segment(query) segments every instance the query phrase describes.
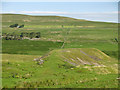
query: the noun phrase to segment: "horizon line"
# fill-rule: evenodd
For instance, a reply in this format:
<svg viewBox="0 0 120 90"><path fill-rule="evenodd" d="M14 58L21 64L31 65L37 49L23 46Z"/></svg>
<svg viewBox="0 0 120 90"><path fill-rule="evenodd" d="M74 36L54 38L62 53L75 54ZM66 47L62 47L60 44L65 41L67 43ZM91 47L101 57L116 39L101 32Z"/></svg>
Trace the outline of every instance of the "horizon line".
<svg viewBox="0 0 120 90"><path fill-rule="evenodd" d="M103 23L101 22L110 23L120 23L118 22L106 21L93 20L85 19L80 18L82 19L80 19L68 16L55 15L35 15L25 14L13 13L0 13L0 14L4 15L2 14L7 14L5 15L9 14L13 15L11 14L16 15L21 15L34 16L55 16L64 17L71 18L79 20L82 20L95 22L99 22Z"/></svg>

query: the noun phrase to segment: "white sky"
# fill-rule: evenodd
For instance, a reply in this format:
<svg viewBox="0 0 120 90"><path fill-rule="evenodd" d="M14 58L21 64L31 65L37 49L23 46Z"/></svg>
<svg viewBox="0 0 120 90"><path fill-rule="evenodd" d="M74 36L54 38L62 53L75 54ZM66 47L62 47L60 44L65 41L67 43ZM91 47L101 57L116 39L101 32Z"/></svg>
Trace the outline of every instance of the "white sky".
<svg viewBox="0 0 120 90"><path fill-rule="evenodd" d="M120 0L2 0L3 1L2 6L3 6L2 13L9 13L20 14L37 15L53 15L62 16L71 17L79 19L84 19L96 21L114 22L118 22L118 7L117 2ZM52 4L48 2L52 1ZM111 1L114 4L110 4ZM53 2L58 2L54 4ZM46 3L41 3L41 2L45 2ZM91 4L88 2L92 2ZM64 3L67 2L68 4ZM80 2L78 3L77 3L78 1ZM61 3L62 1L63 3L63 4ZM84 1L85 3L82 2ZM70 2L71 2L73 3L69 3ZM74 4L75 1L76 3ZM13 3L10 3L11 2ZM22 3L19 3L20 2ZM30 3L31 2L33 3ZM104 4L105 3L107 4Z"/></svg>

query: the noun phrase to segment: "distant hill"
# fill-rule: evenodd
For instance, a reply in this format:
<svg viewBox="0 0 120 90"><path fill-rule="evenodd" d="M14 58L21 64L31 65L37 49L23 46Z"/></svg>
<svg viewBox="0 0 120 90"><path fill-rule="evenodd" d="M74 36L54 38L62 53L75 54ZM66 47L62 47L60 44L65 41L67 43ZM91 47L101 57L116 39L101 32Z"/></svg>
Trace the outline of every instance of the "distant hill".
<svg viewBox="0 0 120 90"><path fill-rule="evenodd" d="M102 22L90 21L80 19L70 18L71 17L56 16L33 16L29 15L15 14L2 14L2 19L3 25L11 23L24 23L28 25L59 25L57 24L62 25L71 25L76 26L77 24L77 26L81 25L83 26L90 25L94 26L92 25L102 26L100 25L104 26L107 25L107 26L111 24L111 25L115 24L113 25L118 25L115 23Z"/></svg>

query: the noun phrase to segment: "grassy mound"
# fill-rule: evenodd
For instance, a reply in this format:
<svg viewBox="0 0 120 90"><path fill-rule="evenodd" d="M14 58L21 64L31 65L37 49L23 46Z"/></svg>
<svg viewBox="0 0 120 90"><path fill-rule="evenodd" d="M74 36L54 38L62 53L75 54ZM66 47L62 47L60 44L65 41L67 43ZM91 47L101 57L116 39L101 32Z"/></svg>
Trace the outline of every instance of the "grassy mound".
<svg viewBox="0 0 120 90"><path fill-rule="evenodd" d="M80 49L60 49L51 51L47 56L45 54L45 58L43 55L42 61L43 59L44 63L40 65L33 59L40 58L39 56L27 55L4 54L3 55L3 59L2 63L3 69L3 75L2 79L3 83L3 87L13 87L11 88L16 87L20 88L27 87L31 88L35 87L44 88L70 88L98 88L98 87L102 88L106 87L107 88L116 88L118 83L116 77L117 79L117 60L113 59L106 55L102 52L96 49L86 49L84 48Z"/></svg>
<svg viewBox="0 0 120 90"><path fill-rule="evenodd" d="M102 68L106 67L111 68L109 73L113 72L117 73L116 70L117 72L117 68L113 66L110 66L114 64L117 65L114 63L117 63L117 59L116 61L115 59L110 57L104 53L97 49L93 48L72 48L68 49L60 49L51 51L48 55L49 56L44 58L44 57L42 58L46 60L50 63L51 61L51 64L56 62L60 67L60 64L59 62L63 62L68 64L73 67L82 67L86 66L91 67L104 67ZM61 66L65 66L66 65L61 65ZM99 69L98 72L100 73ZM107 73L106 71L105 73Z"/></svg>

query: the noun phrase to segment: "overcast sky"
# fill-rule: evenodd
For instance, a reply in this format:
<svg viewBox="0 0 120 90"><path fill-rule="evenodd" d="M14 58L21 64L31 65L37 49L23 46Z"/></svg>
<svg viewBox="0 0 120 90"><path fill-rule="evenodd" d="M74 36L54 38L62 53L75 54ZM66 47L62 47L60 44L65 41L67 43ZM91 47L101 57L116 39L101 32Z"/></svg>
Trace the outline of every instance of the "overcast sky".
<svg viewBox="0 0 120 90"><path fill-rule="evenodd" d="M4 2L2 2L2 13L9 13L20 14L37 15L53 15L62 16L71 17L79 19L83 19L95 21L114 22L117 22L118 20L118 4L117 0L108 0L112 2L35 2L37 1L33 2L7 2L10 0L4 0Z"/></svg>

